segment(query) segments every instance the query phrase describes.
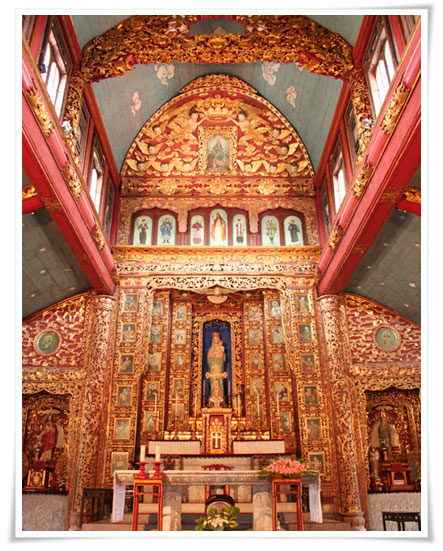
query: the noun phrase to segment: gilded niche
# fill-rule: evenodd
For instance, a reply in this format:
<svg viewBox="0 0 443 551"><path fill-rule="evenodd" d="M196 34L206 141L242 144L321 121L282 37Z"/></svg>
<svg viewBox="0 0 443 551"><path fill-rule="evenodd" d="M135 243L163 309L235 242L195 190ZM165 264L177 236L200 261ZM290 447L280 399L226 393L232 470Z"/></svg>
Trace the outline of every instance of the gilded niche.
<svg viewBox="0 0 443 551"><path fill-rule="evenodd" d="M293 187L300 196L312 194L311 183L314 173L306 149L299 136L284 117L266 100L258 96L254 90L236 78L223 75L211 75L197 79L186 87L174 98L163 106L142 128L129 150L121 171L123 194L138 195L165 195L185 194L191 190L193 194L219 194L241 195L246 192L264 196L274 193L286 195Z"/></svg>

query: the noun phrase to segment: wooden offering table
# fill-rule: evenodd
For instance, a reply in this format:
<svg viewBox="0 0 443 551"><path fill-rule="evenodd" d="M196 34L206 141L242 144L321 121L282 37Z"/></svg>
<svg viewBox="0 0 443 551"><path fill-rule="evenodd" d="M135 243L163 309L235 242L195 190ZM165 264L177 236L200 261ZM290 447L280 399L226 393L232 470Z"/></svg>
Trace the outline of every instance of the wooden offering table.
<svg viewBox="0 0 443 551"><path fill-rule="evenodd" d="M296 479L287 479L281 478L281 479L272 479L272 520L273 524L272 531L278 531L278 504L282 495L291 496L295 495L296 497L297 531L303 531L303 516L301 495L302 493L302 487L300 478Z"/></svg>

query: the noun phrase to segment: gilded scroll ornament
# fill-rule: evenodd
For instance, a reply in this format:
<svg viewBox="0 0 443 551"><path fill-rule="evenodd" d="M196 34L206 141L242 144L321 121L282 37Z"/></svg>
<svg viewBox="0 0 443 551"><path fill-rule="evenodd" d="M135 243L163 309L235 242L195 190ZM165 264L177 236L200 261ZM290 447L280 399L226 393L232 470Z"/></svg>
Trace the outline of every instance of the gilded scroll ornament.
<svg viewBox="0 0 443 551"><path fill-rule="evenodd" d="M81 72L88 81L119 75L134 68L135 64L183 62L218 63L266 61L295 62L309 71L319 74L339 76L347 75L352 67L352 48L346 40L305 16L283 15L239 16L235 18L245 26L245 35L227 33L223 35L189 35L190 26L196 21L196 16L140 16L136 15L128 18L103 34L91 40L83 49ZM181 18L180 27L184 32L170 32L170 25L176 25L177 17Z"/></svg>
<svg viewBox="0 0 443 551"><path fill-rule="evenodd" d="M104 248L105 244L105 239L102 231L100 227L96 224L92 227L91 232L91 234L96 244L98 249L101 250Z"/></svg>
<svg viewBox="0 0 443 551"><path fill-rule="evenodd" d="M45 105L40 95L36 89L32 89L24 92L26 98L31 108L44 135L48 138L54 131L54 126L50 117L48 113Z"/></svg>
<svg viewBox="0 0 443 551"><path fill-rule="evenodd" d="M411 187L410 187L405 190L404 195L406 200L413 203L417 204L421 204L421 190Z"/></svg>
<svg viewBox="0 0 443 551"><path fill-rule="evenodd" d="M411 89L406 88L406 84L402 82L396 89L388 106L384 115L381 127L384 132L389 135L393 132L401 113L410 94Z"/></svg>
<svg viewBox="0 0 443 551"><path fill-rule="evenodd" d="M361 168L358 175L354 185L353 190L354 196L358 199L363 195L364 191L369 183L371 177L374 171L374 167L371 167L366 161Z"/></svg>
<svg viewBox="0 0 443 551"><path fill-rule="evenodd" d="M331 249L331 250L335 251L335 250L339 244L344 235L344 230L340 226L336 226L331 234L329 239L328 244Z"/></svg>
<svg viewBox="0 0 443 551"><path fill-rule="evenodd" d="M82 186L76 171L73 167L71 163L68 161L65 167L62 171L63 176L73 196L76 201L80 198L82 191Z"/></svg>
<svg viewBox="0 0 443 551"><path fill-rule="evenodd" d="M37 196L37 192L34 186L33 185L29 185L22 188L22 201L27 199L32 198Z"/></svg>

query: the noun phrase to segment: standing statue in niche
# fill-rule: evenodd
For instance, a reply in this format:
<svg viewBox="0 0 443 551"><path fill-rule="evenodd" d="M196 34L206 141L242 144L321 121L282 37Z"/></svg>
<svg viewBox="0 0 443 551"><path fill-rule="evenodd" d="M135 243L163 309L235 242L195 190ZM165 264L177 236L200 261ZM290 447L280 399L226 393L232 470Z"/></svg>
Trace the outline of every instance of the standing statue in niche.
<svg viewBox="0 0 443 551"><path fill-rule="evenodd" d="M208 371L205 378L209 379L210 387L210 392L208 402L208 407L223 407L226 405L225 398L225 393L223 383L227 376L225 369L226 355L224 344L218 332L214 332L212 335L212 343L208 351L207 356Z"/></svg>
<svg viewBox="0 0 443 551"><path fill-rule="evenodd" d="M383 460L393 460L392 451L393 447L399 447L400 445L398 434L394 426L389 421L383 408L381 411L379 420L374 425L371 435L371 446L378 447L381 451Z"/></svg>

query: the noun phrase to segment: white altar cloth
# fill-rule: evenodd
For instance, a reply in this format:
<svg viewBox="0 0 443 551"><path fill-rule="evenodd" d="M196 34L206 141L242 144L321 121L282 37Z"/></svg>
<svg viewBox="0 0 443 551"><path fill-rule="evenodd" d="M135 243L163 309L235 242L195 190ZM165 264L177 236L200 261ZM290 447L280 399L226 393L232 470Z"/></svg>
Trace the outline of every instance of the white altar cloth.
<svg viewBox="0 0 443 551"><path fill-rule="evenodd" d="M258 477L256 470L218 471L201 471L165 470L162 474L164 475L163 482L165 486L177 486L234 485L268 486L271 492L271 480L266 477ZM134 484L134 476L138 474L139 470L122 470L114 472L113 491L113 507L111 517L111 522L118 522L123 520L124 512L126 486ZM322 523L323 519L320 492L320 475L303 475L301 481L309 484L309 495L310 517L312 522ZM154 471L148 471L146 476L151 476Z"/></svg>

